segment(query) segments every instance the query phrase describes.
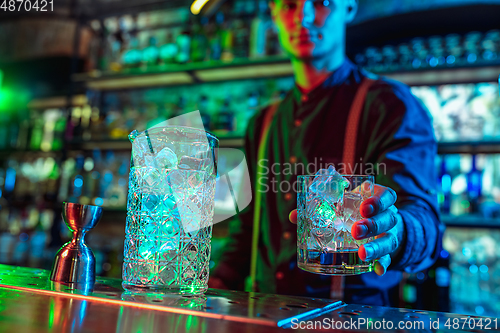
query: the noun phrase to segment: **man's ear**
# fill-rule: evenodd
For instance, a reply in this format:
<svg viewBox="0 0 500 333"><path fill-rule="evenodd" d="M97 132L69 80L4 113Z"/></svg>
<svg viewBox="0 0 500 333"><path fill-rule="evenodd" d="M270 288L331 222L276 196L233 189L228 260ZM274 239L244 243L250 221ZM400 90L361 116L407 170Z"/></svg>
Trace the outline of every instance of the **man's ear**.
<svg viewBox="0 0 500 333"><path fill-rule="evenodd" d="M353 21L357 13L358 7L358 1L356 0L346 0L347 11L346 16L346 23L349 23Z"/></svg>

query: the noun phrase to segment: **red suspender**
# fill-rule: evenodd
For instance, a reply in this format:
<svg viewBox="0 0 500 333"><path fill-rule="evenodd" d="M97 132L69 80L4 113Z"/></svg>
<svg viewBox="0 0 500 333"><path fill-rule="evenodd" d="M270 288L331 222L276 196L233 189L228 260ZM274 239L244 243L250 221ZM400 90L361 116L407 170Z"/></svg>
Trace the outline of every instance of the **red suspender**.
<svg viewBox="0 0 500 333"><path fill-rule="evenodd" d="M345 174L352 174L356 150L356 146L358 133L359 121L365 101L367 93L370 87L376 80L365 78L362 82L355 96L349 112L344 140L344 145L342 161L346 167ZM331 290L330 297L337 300L343 300L344 296L344 284L345 276L332 276Z"/></svg>

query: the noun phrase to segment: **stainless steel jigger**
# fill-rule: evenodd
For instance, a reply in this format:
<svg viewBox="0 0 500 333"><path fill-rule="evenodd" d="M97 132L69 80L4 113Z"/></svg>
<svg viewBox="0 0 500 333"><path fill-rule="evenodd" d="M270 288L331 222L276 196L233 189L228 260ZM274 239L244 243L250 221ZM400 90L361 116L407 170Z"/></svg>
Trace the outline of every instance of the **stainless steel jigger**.
<svg viewBox="0 0 500 333"><path fill-rule="evenodd" d="M89 247L85 244L84 239L86 232L95 227L99 221L102 215L102 208L97 206L75 204L73 203L63 203L63 218L67 226L73 233L73 239L62 247L56 255L51 274L50 280L62 283L69 283L84 286L93 286L95 282L95 258L93 253Z"/></svg>

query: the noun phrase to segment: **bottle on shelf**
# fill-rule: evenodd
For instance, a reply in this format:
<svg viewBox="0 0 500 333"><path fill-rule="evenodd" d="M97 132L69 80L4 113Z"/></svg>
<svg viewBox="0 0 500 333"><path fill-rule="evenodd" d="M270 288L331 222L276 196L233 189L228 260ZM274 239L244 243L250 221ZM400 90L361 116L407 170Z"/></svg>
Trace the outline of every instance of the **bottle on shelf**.
<svg viewBox="0 0 500 333"><path fill-rule="evenodd" d="M42 141L43 135L44 124L42 116L39 112L32 112L31 115L31 127L30 146L30 150L38 151L40 149Z"/></svg>
<svg viewBox="0 0 500 333"><path fill-rule="evenodd" d="M11 147L20 150L24 150L28 149L29 138L30 134L30 119L29 112L26 111L28 110L19 111L18 118L19 133L16 141L16 145Z"/></svg>
<svg viewBox="0 0 500 333"><path fill-rule="evenodd" d="M475 213L479 211L479 206L481 198L482 192L482 172L477 169L477 155L472 155L472 163L471 170L466 174L467 182L467 194L468 200L470 204L470 212Z"/></svg>
<svg viewBox="0 0 500 333"><path fill-rule="evenodd" d="M439 191L438 196L438 200L440 207L441 212L445 214L449 214L451 206L451 175L448 173L446 165L446 156L442 156L439 176L438 181Z"/></svg>
<svg viewBox="0 0 500 333"><path fill-rule="evenodd" d="M208 40L206 36L203 32L202 23L195 19L194 20L193 25L190 55L191 62L201 62L207 60L208 58L207 56L209 47L208 44ZM203 17L202 20L206 20Z"/></svg>
<svg viewBox="0 0 500 333"><path fill-rule="evenodd" d="M433 36L428 39L429 49L429 54L428 65L431 67L445 66L446 62L445 52L443 38L440 36Z"/></svg>
<svg viewBox="0 0 500 333"><path fill-rule="evenodd" d="M52 148L50 148L54 151L58 151L62 149L64 144L64 135L66 128L67 120L67 116L64 112L60 112L55 122L54 127L54 131L52 143Z"/></svg>
<svg viewBox="0 0 500 333"><path fill-rule="evenodd" d="M382 48L382 55L384 60L383 63L383 71L392 71L397 70L397 53L396 48L390 45L387 45Z"/></svg>
<svg viewBox="0 0 500 333"><path fill-rule="evenodd" d="M221 12L220 17L221 22L219 25L220 27L219 32L220 36L222 53L221 54L220 60L226 62L231 62L234 58L234 32L226 16Z"/></svg>
<svg viewBox="0 0 500 333"><path fill-rule="evenodd" d="M173 31L167 31L163 45L160 47L159 56L163 65L167 65L172 64L176 62L176 58L179 51L179 49L178 45L174 42L174 38Z"/></svg>
<svg viewBox="0 0 500 333"><path fill-rule="evenodd" d="M210 61L218 61L221 59L222 49L222 44L220 30L220 25L223 18L222 13L217 13L215 16L215 20L209 22L207 27L209 43L210 53Z"/></svg>
<svg viewBox="0 0 500 333"><path fill-rule="evenodd" d="M158 64L159 54L159 50L157 44L157 40L155 36L150 36L149 39L148 46L142 50L142 65L147 69L155 66Z"/></svg>
<svg viewBox="0 0 500 333"><path fill-rule="evenodd" d="M206 130L210 130L211 120L210 114L208 112L208 97L205 95L201 95L199 99L198 108L202 119L203 125Z"/></svg>
<svg viewBox="0 0 500 333"><path fill-rule="evenodd" d="M250 58L260 58L265 57L266 53L266 37L268 29L271 29L272 24L269 19L265 14L265 11L267 7L263 8L259 5L258 13L252 20L250 27L250 35L249 42L250 46L249 55Z"/></svg>
<svg viewBox="0 0 500 333"><path fill-rule="evenodd" d="M12 114L9 126L9 138L7 141L6 139L8 148L12 149L16 149L20 135L20 131L19 120L21 111L17 116L17 117L13 115Z"/></svg>
<svg viewBox="0 0 500 333"><path fill-rule="evenodd" d="M178 48L178 52L176 56L176 62L180 64L184 64L189 62L190 60L191 42L191 37L190 32L186 29L179 34L176 39L176 43Z"/></svg>
<svg viewBox="0 0 500 333"><path fill-rule="evenodd" d="M465 60L468 64L473 64L478 63L476 62L481 59L479 57L480 53L479 49L480 47L480 42L482 38L482 34L478 32L471 32L467 34L466 34L464 38L464 46L465 52L464 56Z"/></svg>
<svg viewBox="0 0 500 333"><path fill-rule="evenodd" d="M235 113L232 111L230 106L231 102L231 98L227 97L224 101L222 106L219 112L215 115L213 123L213 128L214 134L218 134L223 136L228 134L230 132L234 132L236 129L236 120Z"/></svg>
<svg viewBox="0 0 500 333"><path fill-rule="evenodd" d="M448 66L459 66L463 64L463 51L461 39L460 35L456 34L450 34L445 36L445 42L447 55L446 62Z"/></svg>
<svg viewBox="0 0 500 333"><path fill-rule="evenodd" d="M487 62L490 61L495 61L499 57L500 45L500 30L491 30L486 33L484 38L481 43L482 49L483 49L482 56L483 60Z"/></svg>
<svg viewBox="0 0 500 333"><path fill-rule="evenodd" d="M52 150L54 135L55 124L57 120L62 112L56 109L50 109L44 111L43 116L44 128L43 132L42 141L40 147L41 151L48 151Z"/></svg>
<svg viewBox="0 0 500 333"><path fill-rule="evenodd" d="M233 53L235 58L248 58L249 54L250 40L249 28L246 20L240 19L235 19L232 24L232 29L234 36L234 49Z"/></svg>
<svg viewBox="0 0 500 333"><path fill-rule="evenodd" d="M129 43L129 47L123 52L121 62L124 68L135 68L139 66L141 62L142 56L142 52L139 48L139 41L138 39L135 35L130 37Z"/></svg>
<svg viewBox="0 0 500 333"><path fill-rule="evenodd" d="M121 57L122 45L123 41L121 28L120 28L118 19L116 17L112 17L105 20L106 32L107 37L106 38L106 70L116 71L120 71L122 67L120 63Z"/></svg>
<svg viewBox="0 0 500 333"><path fill-rule="evenodd" d="M4 150L7 149L9 127L10 120L8 115L4 113L0 113L0 150Z"/></svg>

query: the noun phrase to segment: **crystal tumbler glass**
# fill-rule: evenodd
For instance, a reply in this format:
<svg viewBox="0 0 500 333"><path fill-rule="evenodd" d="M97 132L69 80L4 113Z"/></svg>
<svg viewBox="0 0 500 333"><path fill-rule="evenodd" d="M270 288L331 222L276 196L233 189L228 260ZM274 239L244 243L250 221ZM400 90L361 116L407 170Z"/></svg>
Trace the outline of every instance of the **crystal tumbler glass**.
<svg viewBox="0 0 500 333"><path fill-rule="evenodd" d="M331 275L352 275L373 271L374 261L362 261L357 254L359 246L373 239L372 237L361 240L355 240L350 233L353 223L362 219L359 209L362 202L373 195L374 189L374 181L373 176L355 175L316 175L314 176L298 176L299 192L297 198L298 213L297 217L298 233L298 266L302 269L310 272Z"/></svg>

